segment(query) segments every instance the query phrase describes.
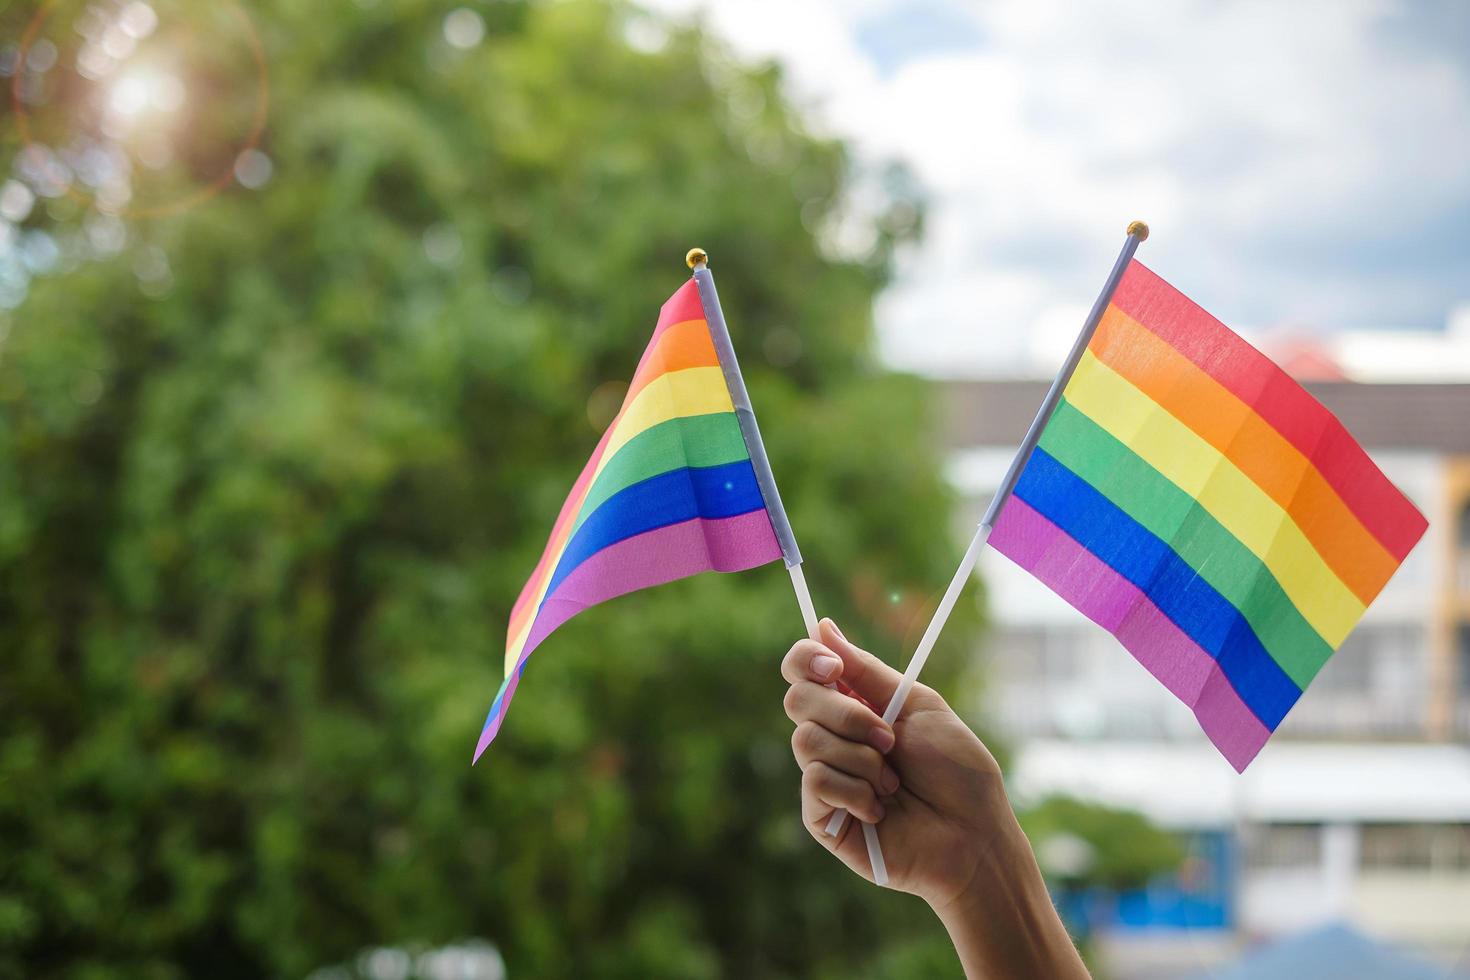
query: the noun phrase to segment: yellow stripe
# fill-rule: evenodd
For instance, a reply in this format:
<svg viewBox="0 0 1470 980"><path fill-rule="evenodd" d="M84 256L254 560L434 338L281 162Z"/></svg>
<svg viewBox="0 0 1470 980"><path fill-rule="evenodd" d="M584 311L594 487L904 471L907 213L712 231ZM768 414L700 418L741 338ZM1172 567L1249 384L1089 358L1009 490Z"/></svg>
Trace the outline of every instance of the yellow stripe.
<svg viewBox="0 0 1470 980"><path fill-rule="evenodd" d="M610 460L624 445L646 430L674 418L735 411L720 367L699 367L666 373L647 384L622 409L612 424L612 432L587 487L591 488ZM548 586L571 538L570 533L548 566L548 572L531 607L533 611L513 642L507 648L505 662L506 675L515 668Z"/></svg>
<svg viewBox="0 0 1470 980"><path fill-rule="evenodd" d="M1295 523L1274 500L1219 451L1088 351L1064 393L1068 401L1188 494L1265 563L1301 614L1335 649L1365 612L1365 606L1330 568Z"/></svg>
<svg viewBox="0 0 1470 980"><path fill-rule="evenodd" d="M1370 531L1306 455L1236 395L1154 333L1115 307L1109 307L1089 348L1105 364L1235 462L1240 469L1286 511L1330 567L1363 603L1371 603L1400 563Z"/></svg>
<svg viewBox="0 0 1470 980"><path fill-rule="evenodd" d="M685 369L665 374L646 385L622 411L613 425L613 433L607 444L597 472L628 442L648 429L674 418L726 412L732 412L734 408L721 369L716 366Z"/></svg>
<svg viewBox="0 0 1470 980"><path fill-rule="evenodd" d="M505 674L507 678L515 668L517 664L521 650L523 649L531 627L535 623L536 616L533 612L526 625L518 634L514 642L507 647L504 663ZM544 596L544 584L541 595L537 595L536 608Z"/></svg>

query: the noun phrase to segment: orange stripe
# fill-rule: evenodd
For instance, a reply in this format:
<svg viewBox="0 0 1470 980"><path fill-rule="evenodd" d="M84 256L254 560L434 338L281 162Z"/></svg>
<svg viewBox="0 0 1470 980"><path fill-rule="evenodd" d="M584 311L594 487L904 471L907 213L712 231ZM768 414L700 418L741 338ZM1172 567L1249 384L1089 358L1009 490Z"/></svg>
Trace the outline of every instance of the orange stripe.
<svg viewBox="0 0 1470 980"><path fill-rule="evenodd" d="M532 614L539 603L539 587L553 572L555 562L588 493L600 459L615 427L611 424L600 440L563 504L541 557L515 603L509 616L507 643L513 643L527 617Z"/></svg>
<svg viewBox="0 0 1470 980"><path fill-rule="evenodd" d="M692 367L720 366L706 320L698 319L685 321L668 327L656 337L641 360L625 398L624 407L649 383L660 375Z"/></svg>
<svg viewBox="0 0 1470 980"><path fill-rule="evenodd" d="M539 562L520 594L510 614L507 633L507 645L513 644L527 620L538 610L540 587L552 573L588 492L605 448L624 411L639 392L658 376L688 367L719 366L705 320L696 282L691 279L678 289L663 305L652 337L642 356L617 417L607 428L564 503Z"/></svg>
<svg viewBox="0 0 1470 980"><path fill-rule="evenodd" d="M699 294L697 281L690 277L661 307L651 340L656 340L668 327L690 320L701 319L705 316L702 300Z"/></svg>
<svg viewBox="0 0 1470 980"><path fill-rule="evenodd" d="M1406 557L1428 526L1423 516L1374 463L1337 418L1275 364L1213 316L1135 259L1131 262L1114 293L1111 304L1161 338L1247 404L1309 459L1357 518L1399 561Z"/></svg>
<svg viewBox="0 0 1470 980"><path fill-rule="evenodd" d="M590 488L592 475L608 441L627 408L647 385L662 375L689 368L720 366L705 319L697 319L670 324L657 334L645 352L617 416L610 425L563 506L541 559L512 610L508 627L508 644L512 644L540 604L536 599L542 582L553 574L555 564L570 535L574 521Z"/></svg>
<svg viewBox="0 0 1470 980"><path fill-rule="evenodd" d="M1115 306L1109 306L1090 345L1093 354L1196 433L1228 459L1285 510L1330 568L1365 604L1373 600L1397 568L1398 562L1356 516L1306 456L1250 407L1177 350Z"/></svg>

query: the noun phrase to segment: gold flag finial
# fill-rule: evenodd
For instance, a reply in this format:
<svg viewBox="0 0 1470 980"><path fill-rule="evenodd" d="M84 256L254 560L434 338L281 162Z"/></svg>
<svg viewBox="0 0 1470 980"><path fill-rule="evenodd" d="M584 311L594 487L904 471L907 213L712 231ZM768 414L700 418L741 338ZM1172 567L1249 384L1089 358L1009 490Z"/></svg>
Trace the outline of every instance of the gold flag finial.
<svg viewBox="0 0 1470 980"><path fill-rule="evenodd" d="M1145 222L1136 220L1128 224L1126 232L1130 236L1136 236L1140 242L1147 240L1149 236L1149 227Z"/></svg>
<svg viewBox="0 0 1470 980"><path fill-rule="evenodd" d="M708 264L708 254L701 248L696 247L689 250L686 256L686 263L690 269L694 269L698 264Z"/></svg>

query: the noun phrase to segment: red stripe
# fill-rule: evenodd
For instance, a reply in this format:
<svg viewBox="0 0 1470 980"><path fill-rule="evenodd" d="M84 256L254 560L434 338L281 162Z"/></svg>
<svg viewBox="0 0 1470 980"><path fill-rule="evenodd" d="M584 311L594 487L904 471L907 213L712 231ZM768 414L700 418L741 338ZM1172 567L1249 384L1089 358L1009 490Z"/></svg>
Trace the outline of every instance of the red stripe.
<svg viewBox="0 0 1470 980"><path fill-rule="evenodd" d="M1337 418L1272 361L1183 294L1135 259L1126 271L1111 301L1116 307L1160 337L1248 405L1309 459L1357 518L1397 559L1402 560L1423 534L1428 522L1372 461Z"/></svg>
<svg viewBox="0 0 1470 980"><path fill-rule="evenodd" d="M560 558L560 545L565 542L558 540L559 533L569 529L585 498L598 462L601 458L615 426L611 425L604 433L562 506L542 555L512 608L507 629L507 646L513 643L534 607L540 586L552 573L553 552Z"/></svg>
<svg viewBox="0 0 1470 980"><path fill-rule="evenodd" d="M670 326L690 320L704 320L705 315L699 295L696 281L691 278L682 286L663 304L653 335L655 339Z"/></svg>
<svg viewBox="0 0 1470 980"><path fill-rule="evenodd" d="M622 413L621 408L619 414L607 428L564 503L555 522L547 544L530 578L523 588L511 611L507 633L507 646L512 644L533 610L533 601L545 577L550 577L553 552L560 552L559 532L569 528L584 500L597 464ZM627 406L639 389L651 379L655 359L659 357L660 338L671 326L691 320L703 320L704 316L695 281L691 278L663 304L654 333L645 349L622 408ZM713 355L712 340L709 349Z"/></svg>
<svg viewBox="0 0 1470 980"><path fill-rule="evenodd" d="M706 321L700 319L673 324L665 329L650 342L630 384L623 403L624 410L648 384L662 375L694 367L719 367L720 365Z"/></svg>

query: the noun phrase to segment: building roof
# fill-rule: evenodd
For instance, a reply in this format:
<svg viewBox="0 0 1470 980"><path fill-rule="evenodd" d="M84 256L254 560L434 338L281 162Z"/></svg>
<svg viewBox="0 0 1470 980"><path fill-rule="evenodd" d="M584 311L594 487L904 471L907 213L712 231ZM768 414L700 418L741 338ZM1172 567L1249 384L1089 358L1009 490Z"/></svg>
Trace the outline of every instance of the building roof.
<svg viewBox="0 0 1470 980"><path fill-rule="evenodd" d="M1243 775L1237 775L1212 746L1202 739L1171 742L1093 742L1058 740L1032 740L1021 745L1008 781L1019 798L1031 801L1050 794L1062 794L1140 811L1162 825L1180 828L1224 827L1236 821L1302 823L1351 822L1414 823L1437 822L1470 823L1470 747L1446 744L1276 742L1268 746Z"/></svg>
<svg viewBox="0 0 1470 980"><path fill-rule="evenodd" d="M1423 449L1451 455L1470 454L1470 384L1366 384L1342 381L1316 381L1303 385L1344 423L1349 432L1368 449ZM1049 382L1021 380L968 380L940 382L945 393L946 443L949 447L1012 446L1020 441L1047 391Z"/></svg>

